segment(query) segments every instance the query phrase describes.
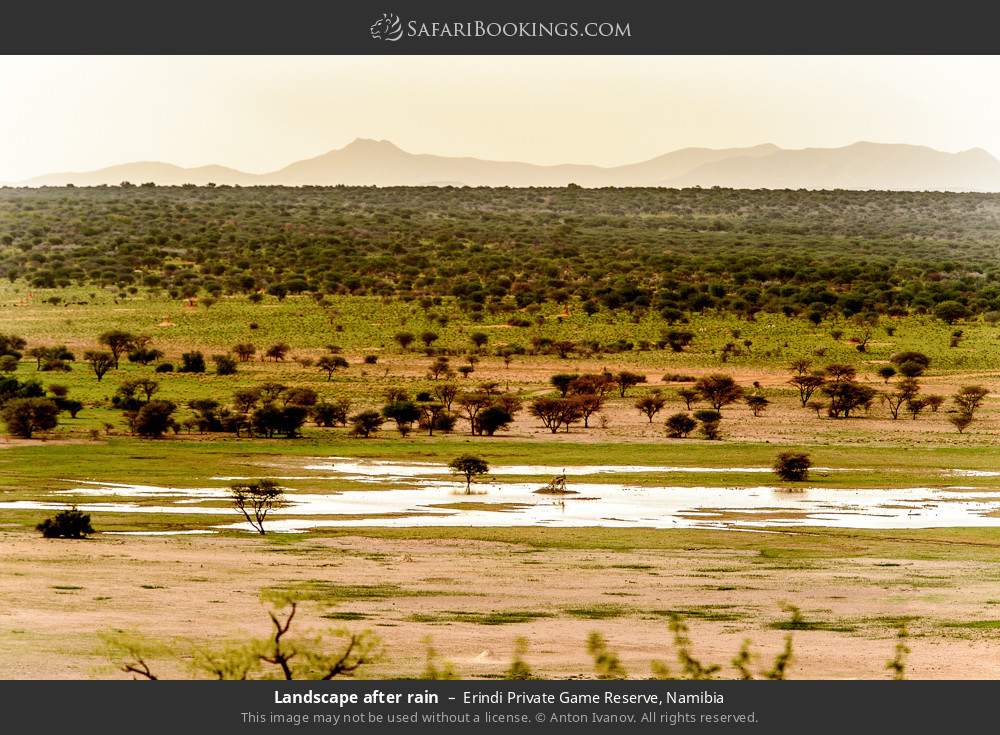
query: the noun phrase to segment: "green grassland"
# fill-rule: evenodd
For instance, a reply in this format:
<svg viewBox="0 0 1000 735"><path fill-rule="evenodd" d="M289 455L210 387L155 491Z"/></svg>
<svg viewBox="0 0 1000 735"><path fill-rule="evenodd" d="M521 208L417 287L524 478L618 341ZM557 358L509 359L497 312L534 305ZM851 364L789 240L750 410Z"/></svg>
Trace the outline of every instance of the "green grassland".
<svg viewBox="0 0 1000 735"><path fill-rule="evenodd" d="M304 296L253 304L241 297L225 297L209 308L188 306L179 301L143 296L117 301L110 292L97 291L92 301L67 306L45 303L42 293L18 284L0 286L0 332L25 336L30 346L67 344L78 358L69 372L38 372L32 359L24 358L15 377L68 386L71 396L87 405L77 420L65 421L62 430L81 433L121 424L121 412L110 408L110 400L119 384L132 378L152 376L161 383L158 396L184 406L189 400L209 398L226 403L234 391L268 381L314 388L324 398L350 398L357 407L380 407L380 395L388 388L401 386L414 393L436 385L424 375L433 359L414 349L403 351L393 340L394 333L433 330L441 336L434 348L450 354L453 366L463 365L471 332L484 332L490 339L465 387L482 380L500 380L502 387L531 396L548 390L547 377L553 373L627 369L650 372L651 383L638 391L665 386L656 375L709 370L786 373L789 361L806 356L818 366L836 361L856 365L864 378L882 387L874 371L898 351L919 350L931 357L930 378L969 373L971 383L1000 377L1000 330L981 321L962 324L963 338L956 347L948 347L954 328L925 315L883 320L863 354L850 339L862 329L847 321L815 327L805 320L764 313L751 322L722 314L692 316L688 327L696 336L685 352L642 347L643 340L654 345L668 325L659 315L648 314L636 322L615 311L589 317L581 311L553 306L544 323L525 328L508 327L500 318L473 323L455 306L446 328L435 322L418 306L368 297L334 297L325 307ZM176 363L183 351L200 350L207 356L228 353L234 344L250 341L261 353L271 344L284 341L292 347L288 358L280 363L255 360L240 364L236 375L216 376L210 365L206 374L153 373L153 366L140 366L124 361L99 382L81 358L84 350L98 348L97 335L114 327L151 337L153 346L165 352L164 360ZM528 349L536 338L611 343L623 339L633 344L633 350L559 358L549 355L516 355L509 367L493 352L512 343ZM298 361L318 358L331 343L342 348L351 366L332 375ZM719 349L736 335L752 344L742 355L722 361ZM792 401L793 390L780 382L767 390L771 395ZM378 364L363 364L364 355L378 355ZM830 333L842 330L839 340Z"/></svg>
<svg viewBox="0 0 1000 735"><path fill-rule="evenodd" d="M96 336L115 327L147 336L174 361L182 351L201 350L208 354L227 352L238 342L252 342L260 350L278 341L290 343L293 354L316 355L333 343L357 358L364 355L399 356L400 348L392 339L395 333L432 331L440 336L434 348L460 354L471 349L470 334L481 330L489 336L486 354L498 347L516 345L529 349L534 339L565 340L581 343L590 339L606 346L623 339L634 346L626 352L597 352L596 359L648 369L723 366L719 352L727 342L752 342L740 356L728 357L727 367L784 368L792 358L813 357L818 362L847 362L863 368L884 363L894 353L915 349L928 355L937 371L1000 371L1000 328L973 319L951 326L927 315L880 318L865 352L859 352L855 341L865 329L853 319L835 318L815 326L803 319L763 312L751 320L724 313L691 314L683 328L694 332L694 342L681 353L653 347L671 325L656 313L647 313L636 319L621 311L608 311L589 316L573 302L565 307L550 303L536 314L543 320L526 327L508 327L508 315L498 314L475 322L451 300L429 312L412 302L365 296L327 297L321 305L310 297L267 298L257 305L240 296L223 297L207 308L180 300L147 294L121 298L110 288L35 289L20 281L0 285L0 331L17 333L33 344L66 344L78 348L97 348ZM949 346L951 334L958 328L964 333L957 347ZM45 303L55 293L69 304ZM436 319L443 314L448 320L444 327ZM822 358L814 356L817 348L825 351ZM383 372L369 365L371 375Z"/></svg>

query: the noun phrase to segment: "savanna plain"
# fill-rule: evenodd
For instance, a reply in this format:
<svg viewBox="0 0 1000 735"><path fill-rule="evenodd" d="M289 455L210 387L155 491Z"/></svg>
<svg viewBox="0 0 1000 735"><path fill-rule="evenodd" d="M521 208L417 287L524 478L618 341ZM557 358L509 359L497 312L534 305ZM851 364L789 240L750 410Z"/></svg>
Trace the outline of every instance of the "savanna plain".
<svg viewBox="0 0 1000 735"><path fill-rule="evenodd" d="M994 678L1000 671L1000 264L1000 195L897 192L596 189L165 187L125 184L116 187L0 189L0 530L0 646L7 678L511 677L578 678Z"/></svg>

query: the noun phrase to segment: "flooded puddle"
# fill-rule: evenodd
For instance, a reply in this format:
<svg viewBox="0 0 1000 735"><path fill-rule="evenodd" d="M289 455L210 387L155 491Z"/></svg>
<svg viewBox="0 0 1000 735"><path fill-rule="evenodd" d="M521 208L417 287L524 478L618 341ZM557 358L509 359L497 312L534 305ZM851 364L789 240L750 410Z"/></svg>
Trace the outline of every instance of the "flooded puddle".
<svg viewBox="0 0 1000 735"><path fill-rule="evenodd" d="M886 489L842 489L814 488L792 491L766 485L711 487L663 485L635 487L619 482L588 482L588 476L642 473L669 475L676 473L770 473L766 467L720 468L656 466L571 466L506 465L492 468L488 480L475 484L469 496L444 464L330 458L319 463L308 459L300 474L277 479L286 487L287 506L272 513L266 526L273 531L300 532L323 527L507 526L756 529L809 526L873 529L988 526L1000 526L1000 491L959 486ZM54 510L76 503L85 512L234 516L232 524L212 525L182 533L210 533L227 528L249 529L236 511L217 502L228 497L227 485L183 488L88 481L66 481L70 487L53 492L49 500L0 502L0 508ZM571 494L555 496L535 493L548 479L561 472L568 476ZM395 489L338 490L336 481L391 483ZM295 480L330 481L329 492L297 491ZM511 477L538 476L533 482L503 480ZM121 498L113 502L87 501L87 497ZM214 477L219 484L247 478ZM947 470L943 474L960 475L965 471ZM122 532L128 536L145 532Z"/></svg>

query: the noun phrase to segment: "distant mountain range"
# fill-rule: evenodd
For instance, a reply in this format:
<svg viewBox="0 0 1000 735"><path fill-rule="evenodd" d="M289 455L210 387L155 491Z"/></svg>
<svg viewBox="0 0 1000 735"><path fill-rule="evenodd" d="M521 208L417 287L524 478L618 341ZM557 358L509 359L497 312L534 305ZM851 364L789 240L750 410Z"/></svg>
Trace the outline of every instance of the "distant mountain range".
<svg viewBox="0 0 1000 735"><path fill-rule="evenodd" d="M684 148L638 163L610 167L570 164L544 166L526 163L408 153L388 141L358 139L343 148L294 163L271 173L254 174L216 165L186 168L160 162L128 163L88 172L58 173L37 177L21 183L28 186L90 186L153 182L160 185L204 184L252 185L501 186L563 186L573 183L586 187L711 187L789 189L1000 191L1000 162L986 151L978 148L952 154L921 146L861 142L838 148L783 149L771 144L731 149Z"/></svg>

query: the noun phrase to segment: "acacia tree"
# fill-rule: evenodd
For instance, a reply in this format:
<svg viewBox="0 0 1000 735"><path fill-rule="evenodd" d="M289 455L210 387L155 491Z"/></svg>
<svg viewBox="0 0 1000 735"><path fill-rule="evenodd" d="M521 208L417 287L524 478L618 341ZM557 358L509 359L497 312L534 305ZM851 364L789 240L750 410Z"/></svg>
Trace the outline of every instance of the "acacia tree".
<svg viewBox="0 0 1000 735"><path fill-rule="evenodd" d="M446 408L443 403L435 402L426 402L420 404L421 418L420 424L421 428L427 428L429 436L433 436L435 427L436 429L441 421L442 416L446 414Z"/></svg>
<svg viewBox="0 0 1000 735"><path fill-rule="evenodd" d="M328 383L332 378L333 373L342 368L345 369L349 366L346 359L338 355L323 355L316 361L316 366L327 374Z"/></svg>
<svg viewBox="0 0 1000 735"><path fill-rule="evenodd" d="M828 415L833 418L849 418L851 412L857 408L862 407L868 410L877 394L873 388L854 381L857 370L851 365L835 363L824 367L824 374L827 379L824 383L821 390L830 400L828 408Z"/></svg>
<svg viewBox="0 0 1000 735"><path fill-rule="evenodd" d="M151 400L152 395L156 393L159 389L159 383L153 379L147 378L139 378L127 382L134 387L135 392L141 392L145 397L147 402Z"/></svg>
<svg viewBox="0 0 1000 735"><path fill-rule="evenodd" d="M764 396L756 393L755 394L747 395L744 400L754 417L758 417L761 416L771 402Z"/></svg>
<svg viewBox="0 0 1000 735"><path fill-rule="evenodd" d="M828 410L828 415L833 418L849 418L852 411L860 407L869 408L876 395L876 391L870 387L851 381L839 381L826 384L822 390L830 399Z"/></svg>
<svg viewBox="0 0 1000 735"><path fill-rule="evenodd" d="M560 393L562 397L565 397L574 383L580 376L578 374L561 373L550 376L550 382Z"/></svg>
<svg viewBox="0 0 1000 735"><path fill-rule="evenodd" d="M451 411L452 404L459 392L459 387L452 383L447 383L436 386L433 391L434 396L440 400L448 411Z"/></svg>
<svg viewBox="0 0 1000 735"><path fill-rule="evenodd" d="M930 358L922 353L914 351L904 351L891 356L890 361L897 369L899 373L906 377L918 377L927 370L930 364Z"/></svg>
<svg viewBox="0 0 1000 735"><path fill-rule="evenodd" d="M929 395L924 398L927 406L931 408L932 411L936 413L945 402L945 397L938 395Z"/></svg>
<svg viewBox="0 0 1000 735"><path fill-rule="evenodd" d="M894 391L882 394L882 400L888 407L891 415L894 420L898 419L899 412L903 405L916 398L919 392L919 385L915 378L902 378L897 383Z"/></svg>
<svg viewBox="0 0 1000 735"><path fill-rule="evenodd" d="M337 424L346 425L348 420L348 415L350 411L350 403L349 399L342 398L332 402L320 401L311 407L310 412L311 416L318 426L327 427L331 427Z"/></svg>
<svg viewBox="0 0 1000 735"><path fill-rule="evenodd" d="M399 400L388 404L382 408L382 415L387 419L394 421L401 436L406 437L410 432L413 424L419 420L421 416L421 410L416 404L408 400Z"/></svg>
<svg viewBox="0 0 1000 735"><path fill-rule="evenodd" d="M427 330L429 331L423 331L420 336L421 341L424 343L425 349L431 350L433 343L439 339L439 335L437 333Z"/></svg>
<svg viewBox="0 0 1000 735"><path fill-rule="evenodd" d="M251 360L256 353L256 347L251 343L239 343L239 344L234 345L232 352L236 355L240 362L247 362Z"/></svg>
<svg viewBox="0 0 1000 735"><path fill-rule="evenodd" d="M284 490L271 480L267 479L262 479L252 483L235 484L231 486L230 491L233 506L244 515L247 521L260 535L265 535L264 523L268 514L272 511L286 505L284 498Z"/></svg>
<svg viewBox="0 0 1000 735"><path fill-rule="evenodd" d="M409 332L400 332L394 335L394 339L403 350L408 350L415 338L413 334Z"/></svg>
<svg viewBox="0 0 1000 735"><path fill-rule="evenodd" d="M885 365L880 367L877 371L878 375L883 378L884 382L888 384L888 380L895 376L897 372L896 368L891 365Z"/></svg>
<svg viewBox="0 0 1000 735"><path fill-rule="evenodd" d="M271 345L263 354L265 362L269 358L275 362L284 361L291 348L287 343L280 342Z"/></svg>
<svg viewBox="0 0 1000 735"><path fill-rule="evenodd" d="M603 399L614 389L615 385L614 377L610 373L592 374L587 373L579 376L572 380L569 386L569 393L576 395L596 395Z"/></svg>
<svg viewBox="0 0 1000 735"><path fill-rule="evenodd" d="M639 398L635 403L635 408L641 413L647 416L649 423L651 424L655 416L663 409L666 404L666 398L658 391L654 391L653 393Z"/></svg>
<svg viewBox="0 0 1000 735"><path fill-rule="evenodd" d="M141 347L136 347L129 352L127 356L129 361L135 363L145 366L152 362L158 360L165 355L161 350L143 346Z"/></svg>
<svg viewBox="0 0 1000 735"><path fill-rule="evenodd" d="M160 438L169 430L175 428L177 425L173 418L173 414L176 409L175 404L169 401L154 400L146 403L139 408L134 420L134 429L139 435L150 438Z"/></svg>
<svg viewBox="0 0 1000 735"><path fill-rule="evenodd" d="M98 338L98 343L107 347L113 358L113 367L118 370L120 356L131 350L136 343L137 338L133 335L127 332L120 330L111 330L101 334Z"/></svg>
<svg viewBox="0 0 1000 735"><path fill-rule="evenodd" d="M246 388L235 391L233 395L233 404L237 411L241 413L248 413L254 409L259 403L262 397L261 391L257 388Z"/></svg>
<svg viewBox="0 0 1000 735"><path fill-rule="evenodd" d="M553 433L557 433L564 425L568 433L572 423L579 421L583 418L583 411L580 400L576 397L563 398L547 397L542 397L534 400L529 407L529 413L542 421L543 425Z"/></svg>
<svg viewBox="0 0 1000 735"><path fill-rule="evenodd" d="M470 432L474 435L481 433L478 421L478 417L481 412L493 404L493 397L488 391L478 390L460 394L456 399L459 407L464 413L466 418L470 424Z"/></svg>
<svg viewBox="0 0 1000 735"><path fill-rule="evenodd" d="M789 364L789 370L795 375L804 375L808 373L812 364L811 360L807 358L796 358Z"/></svg>
<svg viewBox="0 0 1000 735"><path fill-rule="evenodd" d="M973 422L974 418L971 414L957 413L949 417L949 421L958 431L961 434Z"/></svg>
<svg viewBox="0 0 1000 735"><path fill-rule="evenodd" d="M672 329L663 333L663 341L675 352L681 352L694 340L694 334L687 330L682 330Z"/></svg>
<svg viewBox="0 0 1000 735"><path fill-rule="evenodd" d="M20 438L31 438L36 431L45 431L57 427L59 410L56 403L50 399L34 397L8 399L2 410L2 417L7 426L9 433Z"/></svg>
<svg viewBox="0 0 1000 735"><path fill-rule="evenodd" d="M484 434L491 437L498 431L507 429L513 420L512 414L503 405L495 404L488 407L479 413L477 420L480 434Z"/></svg>
<svg viewBox="0 0 1000 735"><path fill-rule="evenodd" d="M92 350L84 352L84 360L89 363L99 382L101 381L105 374L115 366L115 360L112 354L105 351Z"/></svg>
<svg viewBox="0 0 1000 735"><path fill-rule="evenodd" d="M449 357L443 356L439 356L428 368L428 377L433 380L436 380L443 376L454 375L451 369Z"/></svg>
<svg viewBox="0 0 1000 735"><path fill-rule="evenodd" d="M471 494L471 484L474 479L485 474L489 471L489 466L487 462L481 458L473 455L462 455L452 460L449 464L449 468L455 473L465 478L466 486L466 494Z"/></svg>
<svg viewBox="0 0 1000 735"><path fill-rule="evenodd" d="M598 394L578 394L571 397L579 408L583 422L584 428L589 428L589 419L592 415L601 411L604 403L604 397Z"/></svg>
<svg viewBox="0 0 1000 735"><path fill-rule="evenodd" d="M979 409L989 392L986 388L976 385L962 386L952 398L957 410L955 415L949 417L949 422L953 424L960 433L964 433L965 429L975 420L975 412Z"/></svg>
<svg viewBox="0 0 1000 735"><path fill-rule="evenodd" d="M967 414L972 417L980 407L986 396L990 393L986 388L976 385L962 386L953 397L953 401L958 409L959 413Z"/></svg>
<svg viewBox="0 0 1000 735"><path fill-rule="evenodd" d="M618 387L620 397L624 398L628 389L642 383L646 383L646 376L644 375L628 371L621 371L614 376L614 380Z"/></svg>
<svg viewBox="0 0 1000 735"><path fill-rule="evenodd" d="M712 440L716 440L720 438L720 434L721 414L716 409L702 409L695 412L694 416L701 424L700 429L705 439Z"/></svg>
<svg viewBox="0 0 1000 735"><path fill-rule="evenodd" d="M700 393L696 390L692 388L681 388L676 391L678 397L685 402L686 409L690 411L692 407L692 403L696 401L700 397Z"/></svg>
<svg viewBox="0 0 1000 735"><path fill-rule="evenodd" d="M266 382L257 386L257 389L263 402L270 402L278 399L284 393L288 390L288 386L278 382Z"/></svg>
<svg viewBox="0 0 1000 735"><path fill-rule="evenodd" d="M825 379L822 374L814 373L810 374L799 374L792 377L788 382L797 388L799 392L799 397L802 407L806 407L815 391L819 389L823 386Z"/></svg>
<svg viewBox="0 0 1000 735"><path fill-rule="evenodd" d="M907 412L910 413L912 419L916 420L923 409L929 405L927 399L920 397L915 397L907 401L906 408Z"/></svg>
<svg viewBox="0 0 1000 735"><path fill-rule="evenodd" d="M368 438L380 429L384 419L379 412L370 410L360 412L350 417L352 425L352 434L359 437Z"/></svg>
<svg viewBox="0 0 1000 735"><path fill-rule="evenodd" d="M695 388L701 397L719 413L722 407L733 403L741 398L743 394L743 390L730 375L716 373L699 378L695 384Z"/></svg>
<svg viewBox="0 0 1000 735"><path fill-rule="evenodd" d="M489 338L487 334L483 332L473 332L470 336L470 340L477 351L481 351L488 342Z"/></svg>

